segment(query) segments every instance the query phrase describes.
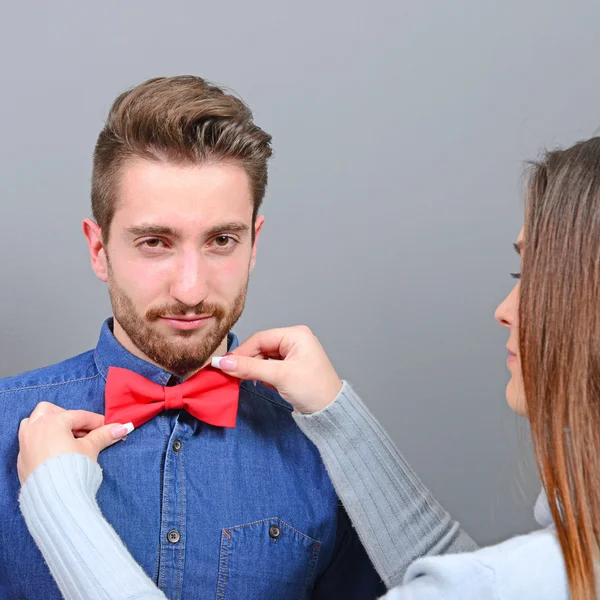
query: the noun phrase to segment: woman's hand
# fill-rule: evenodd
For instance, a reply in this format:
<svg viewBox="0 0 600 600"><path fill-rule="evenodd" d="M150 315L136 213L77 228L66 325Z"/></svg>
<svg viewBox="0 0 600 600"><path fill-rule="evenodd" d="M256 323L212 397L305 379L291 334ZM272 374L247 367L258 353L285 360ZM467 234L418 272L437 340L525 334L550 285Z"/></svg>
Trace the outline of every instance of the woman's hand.
<svg viewBox="0 0 600 600"><path fill-rule="evenodd" d="M307 327L297 326L288 328L274 329L254 334L227 356L213 358L213 366L217 366L227 373L243 379L256 380L276 389L281 396L294 407L297 412L307 414L319 411L333 401L342 388L342 383L322 346L316 337Z"/></svg>
<svg viewBox="0 0 600 600"><path fill-rule="evenodd" d="M66 410L50 403L40 402L30 416L22 420L19 429L19 452L17 464L19 478L22 485L37 467L51 458L62 453L80 453L95 461L102 450L124 438L133 428L130 424L126 426L114 424L105 426L103 415L81 410Z"/></svg>

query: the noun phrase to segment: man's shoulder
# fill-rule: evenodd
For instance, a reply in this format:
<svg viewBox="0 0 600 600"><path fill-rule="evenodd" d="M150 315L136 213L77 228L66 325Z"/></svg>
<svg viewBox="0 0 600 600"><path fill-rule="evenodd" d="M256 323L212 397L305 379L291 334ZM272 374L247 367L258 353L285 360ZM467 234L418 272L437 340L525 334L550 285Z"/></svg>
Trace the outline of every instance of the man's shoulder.
<svg viewBox="0 0 600 600"><path fill-rule="evenodd" d="M94 361L94 351L88 351L55 364L33 370L20 374L0 379L0 394L20 393L58 386L63 386L91 380L99 376L99 372Z"/></svg>

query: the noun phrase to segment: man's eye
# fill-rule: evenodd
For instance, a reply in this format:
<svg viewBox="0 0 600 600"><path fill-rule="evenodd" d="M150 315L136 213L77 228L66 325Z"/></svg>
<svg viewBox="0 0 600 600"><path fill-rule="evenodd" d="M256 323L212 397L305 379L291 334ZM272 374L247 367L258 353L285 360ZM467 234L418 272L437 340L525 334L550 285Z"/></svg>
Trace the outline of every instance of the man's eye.
<svg viewBox="0 0 600 600"><path fill-rule="evenodd" d="M138 247L143 250L148 250L161 249L166 247L165 243L162 239L158 238L149 238L139 242Z"/></svg>
<svg viewBox="0 0 600 600"><path fill-rule="evenodd" d="M219 248L229 248L233 246L236 242L234 238L228 235L221 235L216 237L213 241L213 245Z"/></svg>

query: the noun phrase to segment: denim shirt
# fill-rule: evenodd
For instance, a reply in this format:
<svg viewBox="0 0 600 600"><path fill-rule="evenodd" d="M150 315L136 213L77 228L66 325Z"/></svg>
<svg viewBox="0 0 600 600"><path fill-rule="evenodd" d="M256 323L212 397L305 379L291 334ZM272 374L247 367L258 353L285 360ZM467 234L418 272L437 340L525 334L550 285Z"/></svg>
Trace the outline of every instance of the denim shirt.
<svg viewBox="0 0 600 600"><path fill-rule="evenodd" d="M106 449L98 458L105 477L98 494L99 507L142 567L170 599L264 600L321 599L365 600L378 597L385 591L338 499L315 446L299 431L291 415L292 409L279 395L263 386L246 381L241 384L236 429L217 428L196 420L183 410L166 411L134 431L127 439ZM62 598L20 514L18 503L19 483L16 467L19 423L43 400L71 409L83 409L104 414L104 392L108 366L127 368L163 386L180 383L181 379L129 353L113 336L111 318L104 323L96 349L54 365L0 381L0 598L58 600ZM238 342L232 333L228 337L230 351Z"/></svg>

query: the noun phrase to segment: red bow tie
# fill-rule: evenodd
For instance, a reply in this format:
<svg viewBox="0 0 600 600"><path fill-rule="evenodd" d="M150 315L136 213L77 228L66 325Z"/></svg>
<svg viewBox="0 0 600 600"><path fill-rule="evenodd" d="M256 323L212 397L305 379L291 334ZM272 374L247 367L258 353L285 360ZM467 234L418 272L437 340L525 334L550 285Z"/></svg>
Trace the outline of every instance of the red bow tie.
<svg viewBox="0 0 600 600"><path fill-rule="evenodd" d="M105 424L133 422L134 427L138 427L165 410L174 409L184 409L197 419L212 425L231 428L235 427L238 404L240 380L208 365L182 384L166 387L159 385L132 371L116 367L109 367L105 392Z"/></svg>

